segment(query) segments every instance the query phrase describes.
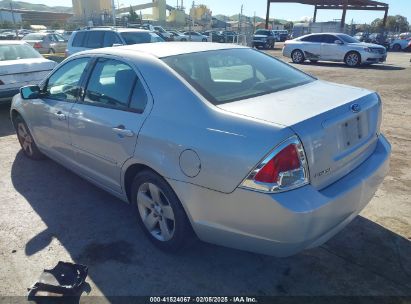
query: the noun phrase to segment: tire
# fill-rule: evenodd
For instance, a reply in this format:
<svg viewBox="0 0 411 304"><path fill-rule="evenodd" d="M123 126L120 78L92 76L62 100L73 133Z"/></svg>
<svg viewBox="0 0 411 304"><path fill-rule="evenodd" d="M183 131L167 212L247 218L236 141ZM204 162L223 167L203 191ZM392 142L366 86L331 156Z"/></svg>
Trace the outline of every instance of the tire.
<svg viewBox="0 0 411 304"><path fill-rule="evenodd" d="M361 56L358 52L352 51L347 53L344 59L345 64L350 67L358 67L361 63Z"/></svg>
<svg viewBox="0 0 411 304"><path fill-rule="evenodd" d="M135 209L137 219L140 226L146 235L153 244L160 249L166 252L172 253L177 252L189 245L194 235L192 228L185 212L178 198L170 186L162 177L150 170L146 170L137 174L134 179L131 187L132 203Z"/></svg>
<svg viewBox="0 0 411 304"><path fill-rule="evenodd" d="M394 44L392 49L394 49L392 50L398 52L402 50L402 49L400 44Z"/></svg>
<svg viewBox="0 0 411 304"><path fill-rule="evenodd" d="M49 48L48 54L53 55L55 54L55 50L51 48L50 50Z"/></svg>
<svg viewBox="0 0 411 304"><path fill-rule="evenodd" d="M271 49L274 49L275 47L275 42L273 41L271 45Z"/></svg>
<svg viewBox="0 0 411 304"><path fill-rule="evenodd" d="M182 42L186 42L188 40L184 38L181 39Z"/></svg>
<svg viewBox="0 0 411 304"><path fill-rule="evenodd" d="M297 49L292 52L291 57L293 62L299 64L303 63L305 61L305 57L303 52L301 50Z"/></svg>
<svg viewBox="0 0 411 304"><path fill-rule="evenodd" d="M16 133L23 152L27 157L33 160L41 160L47 158L40 151L35 143L33 138L27 125L24 120L21 116L17 116L13 121L13 125L15 126Z"/></svg>

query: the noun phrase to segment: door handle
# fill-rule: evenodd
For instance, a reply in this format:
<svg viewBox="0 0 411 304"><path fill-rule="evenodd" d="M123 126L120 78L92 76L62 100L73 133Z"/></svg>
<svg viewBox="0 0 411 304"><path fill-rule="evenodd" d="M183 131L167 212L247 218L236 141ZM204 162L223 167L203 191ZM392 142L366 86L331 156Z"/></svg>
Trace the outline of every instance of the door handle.
<svg viewBox="0 0 411 304"><path fill-rule="evenodd" d="M66 115L60 111L59 110L56 114L55 112L55 116L56 116L58 120L64 120L66 119Z"/></svg>
<svg viewBox="0 0 411 304"><path fill-rule="evenodd" d="M112 128L113 132L114 132L119 135L127 137L132 137L134 136L134 132L132 130L126 129L124 125L120 125L116 127L114 127Z"/></svg>

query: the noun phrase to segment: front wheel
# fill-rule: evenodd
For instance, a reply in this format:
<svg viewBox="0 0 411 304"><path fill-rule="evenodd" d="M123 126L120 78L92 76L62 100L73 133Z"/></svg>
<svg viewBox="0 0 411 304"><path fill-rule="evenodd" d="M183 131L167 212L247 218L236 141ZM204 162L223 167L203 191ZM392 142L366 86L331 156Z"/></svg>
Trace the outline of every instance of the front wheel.
<svg viewBox="0 0 411 304"><path fill-rule="evenodd" d="M136 210L138 222L140 226L151 242L159 248L167 252L175 252L180 250L186 246L192 238L193 234L191 226L180 201L172 189L162 177L151 171L147 170L141 172L135 176L131 189L132 197L132 202Z"/></svg>
<svg viewBox="0 0 411 304"><path fill-rule="evenodd" d="M356 67L360 65L361 63L361 57L359 53L355 52L349 52L345 57L344 61L347 66L352 67Z"/></svg>
<svg viewBox="0 0 411 304"><path fill-rule="evenodd" d="M305 61L305 57L303 52L300 50L294 50L291 55L292 61L295 63L300 64L304 62Z"/></svg>
<svg viewBox="0 0 411 304"><path fill-rule="evenodd" d="M398 52L401 51L401 45L399 44L394 44L393 48L393 52L394 51Z"/></svg>
<svg viewBox="0 0 411 304"><path fill-rule="evenodd" d="M55 50L51 48L51 50L50 48L48 54L50 55L54 55L55 54Z"/></svg>
<svg viewBox="0 0 411 304"><path fill-rule="evenodd" d="M24 120L21 116L17 116L14 120L13 123L15 127L18 139L22 149L25 155L29 158L33 160L40 160L45 158L45 156L41 153L36 144L31 134L27 125Z"/></svg>

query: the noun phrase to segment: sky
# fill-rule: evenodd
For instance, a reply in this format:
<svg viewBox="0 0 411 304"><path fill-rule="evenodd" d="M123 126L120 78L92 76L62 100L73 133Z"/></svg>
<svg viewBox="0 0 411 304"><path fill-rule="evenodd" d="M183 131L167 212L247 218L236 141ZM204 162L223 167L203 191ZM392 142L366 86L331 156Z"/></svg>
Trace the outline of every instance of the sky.
<svg viewBox="0 0 411 304"><path fill-rule="evenodd" d="M214 15L218 14L231 15L238 14L241 9L241 5L245 6L243 11L244 15L253 16L255 12L257 16L265 17L266 4L266 0L196 0L194 4L205 4L211 9ZM305 17L312 17L313 13L313 7L308 5L276 3L272 3L270 18L284 19L294 21L301 20ZM408 18L408 20L411 24L411 0L378 0L389 4L390 8L389 15L401 14ZM380 11L373 12L371 11L347 11L347 23L350 23L352 19L356 23L369 23L375 19L383 17L384 12ZM335 10L320 10L317 15L317 21L331 21L335 19L341 19L341 11ZM21 0L27 2L45 4L51 6L72 6L72 0ZM125 6L132 4L141 4L150 2L153 0L115 0L116 5ZM176 6L177 0L168 0L167 4ZM192 6L192 1L184 0L184 6Z"/></svg>

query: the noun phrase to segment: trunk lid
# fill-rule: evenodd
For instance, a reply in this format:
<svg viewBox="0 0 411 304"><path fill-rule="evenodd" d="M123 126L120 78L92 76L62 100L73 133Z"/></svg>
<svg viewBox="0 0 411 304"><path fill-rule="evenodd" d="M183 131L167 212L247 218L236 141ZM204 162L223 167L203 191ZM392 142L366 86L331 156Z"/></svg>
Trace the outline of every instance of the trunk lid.
<svg viewBox="0 0 411 304"><path fill-rule="evenodd" d="M308 84L294 88L246 100L220 105L222 109L242 115L290 127L300 138L304 146L309 167L311 184L318 189L324 188L347 174L358 166L371 155L376 146L381 120L381 103L378 95L367 90L320 81L315 81Z"/></svg>
<svg viewBox="0 0 411 304"><path fill-rule="evenodd" d="M14 60L0 61L0 80L5 84L0 85L0 89L4 89L13 88L19 85L36 84L40 82L57 64L53 61L42 58L33 58L29 59L24 59Z"/></svg>

